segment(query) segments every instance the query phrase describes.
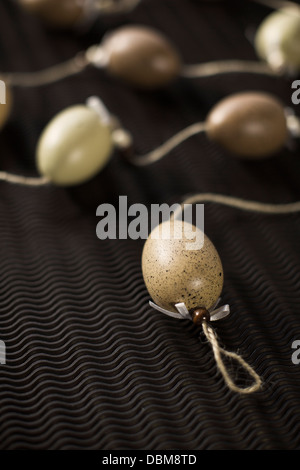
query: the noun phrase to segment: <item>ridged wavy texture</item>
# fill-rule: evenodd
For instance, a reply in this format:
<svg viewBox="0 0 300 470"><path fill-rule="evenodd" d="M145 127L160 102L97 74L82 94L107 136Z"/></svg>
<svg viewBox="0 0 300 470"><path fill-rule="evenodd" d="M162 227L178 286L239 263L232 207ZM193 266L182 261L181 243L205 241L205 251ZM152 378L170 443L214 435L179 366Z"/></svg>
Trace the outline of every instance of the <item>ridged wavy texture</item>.
<svg viewBox="0 0 300 470"><path fill-rule="evenodd" d="M211 204L205 205L205 230L216 246L224 265L225 280L223 301L231 305L231 315L216 325L220 340L227 349L240 352L262 377L264 384L261 392L243 398L228 390L216 368L211 348L192 324L165 317L147 306L149 298L142 279L140 264L143 241L119 240L101 241L96 238L96 207L103 202L117 203L118 195L128 195L128 203L178 202L186 193L213 191L267 202L287 202L299 199L299 148L287 149L269 161L244 163L231 158L201 135L192 138L161 161L148 168L136 169L124 164L117 153L103 173L81 187L67 190L59 188L24 188L0 183L0 339L6 342L8 364L0 366L0 445L2 449L181 449L185 450L224 449L300 449L300 367L291 363L292 342L300 338L299 291L300 215L270 216L253 215ZM94 69L49 87L33 90L15 90L13 115L0 136L1 169L35 175L34 148L39 134L46 122L59 110L97 93L133 134L137 150L145 153L188 124L204 119L211 106L223 95L246 88L261 89L275 93L290 106L290 83L284 80L250 76L226 76L203 81L180 81L163 91L152 93L135 92ZM0 4L0 69L7 71L35 70L60 62L100 39L104 31L126 21L151 25L164 31L178 47L186 63L227 58L256 59L252 46L244 34L246 28L254 29L269 10L251 3L241 9L232 2L204 2L175 0L146 0L129 16L97 22L89 32L78 34L46 31L38 21L23 12L12 2L5 0ZM233 374L241 385L249 382L236 364L231 364Z"/></svg>

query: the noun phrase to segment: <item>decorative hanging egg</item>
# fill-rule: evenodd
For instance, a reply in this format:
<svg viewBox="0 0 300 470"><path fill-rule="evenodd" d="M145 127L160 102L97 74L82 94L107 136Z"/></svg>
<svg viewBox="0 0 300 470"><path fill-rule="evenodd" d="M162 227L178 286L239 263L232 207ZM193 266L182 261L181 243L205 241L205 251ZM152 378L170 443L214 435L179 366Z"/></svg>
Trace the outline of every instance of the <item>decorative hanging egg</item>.
<svg viewBox="0 0 300 470"><path fill-rule="evenodd" d="M108 123L102 122L98 113L93 109L84 105L76 105L66 109L55 116L45 128L38 142L37 149L37 166L41 175L48 178L53 183L59 185L73 185L83 183L97 174L105 165L108 161L113 149L113 143L111 129Z"/></svg>
<svg viewBox="0 0 300 470"><path fill-rule="evenodd" d="M11 112L12 106L12 94L10 88L2 82L1 97L6 98L2 100L6 102L1 102L0 104L0 129L4 126Z"/></svg>
<svg viewBox="0 0 300 470"><path fill-rule="evenodd" d="M206 130L208 137L217 142L226 150L233 154L246 159L258 159L267 157L272 155L280 150L286 142L288 134L287 121L283 106L279 100L269 94L261 92L243 92L228 96L215 105L207 117L206 122Z"/></svg>
<svg viewBox="0 0 300 470"><path fill-rule="evenodd" d="M64 28L73 26L83 18L85 14L85 6L86 0L19 0L20 4L29 11L37 15L45 22L52 26Z"/></svg>
<svg viewBox="0 0 300 470"><path fill-rule="evenodd" d="M296 5L295 8L285 9L281 9L270 14L261 24L257 31L255 39L255 45L258 56L267 62L274 69L281 72L290 72L294 73L300 70L300 8Z"/></svg>
<svg viewBox="0 0 300 470"><path fill-rule="evenodd" d="M227 351L219 345L217 336L209 323L226 317L230 311L229 304L214 310L223 286L223 270L219 256L214 246L207 236L198 228L184 221L174 220L162 223L153 230L145 243L142 255L142 268L144 280L149 293L155 303L150 302L151 306L166 315L185 320L191 320L196 325L202 328L207 340L211 344L216 362L228 387L233 391L242 394L249 394L258 391L261 386L261 379L252 367L240 356L236 353ZM247 387L241 387L233 381L222 359L223 355L236 360L253 379L253 383ZM197 243L193 250L190 244L192 233Z"/></svg>
<svg viewBox="0 0 300 470"><path fill-rule="evenodd" d="M198 228L186 222L174 220L170 222L163 222L152 231L145 243L142 255L142 269L144 281L150 295L155 303L160 307L173 312L177 312L175 305L183 302L188 310L199 309L209 310L215 305L219 298L223 285L223 270L220 258L213 244L205 234ZM190 235L192 230L195 235L195 246L191 245ZM165 232L170 226L170 235Z"/></svg>
<svg viewBox="0 0 300 470"><path fill-rule="evenodd" d="M173 46L163 34L157 31L144 26L132 25L134 26L124 26L109 33L105 36L101 44L101 49L105 58L105 65L109 73L113 76L121 79L137 87L152 89L166 85L177 77L181 68L181 61L177 52Z"/></svg>

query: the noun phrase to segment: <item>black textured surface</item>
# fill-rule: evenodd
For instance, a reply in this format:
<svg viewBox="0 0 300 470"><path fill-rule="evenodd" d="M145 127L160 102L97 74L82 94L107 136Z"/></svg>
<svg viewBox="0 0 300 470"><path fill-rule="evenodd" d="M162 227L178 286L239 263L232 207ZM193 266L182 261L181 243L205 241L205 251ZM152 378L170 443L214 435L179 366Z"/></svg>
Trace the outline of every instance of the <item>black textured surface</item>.
<svg viewBox="0 0 300 470"><path fill-rule="evenodd" d="M223 301L231 305L231 315L217 324L217 333L227 349L240 352L264 380L262 391L243 398L228 390L217 370L210 346L199 339L199 331L189 322L180 322L153 311L148 305L149 298L142 279L140 263L143 241L121 240L101 241L96 238L96 207L103 202L117 203L119 195L128 195L128 203L178 202L188 193L209 191L269 202L290 202L300 199L299 180L300 161L298 143L271 159L259 162L244 162L231 158L201 135L190 139L161 161L147 168L135 169L125 164L116 153L107 168L89 183L73 189L23 187L0 183L0 339L6 342L8 364L0 366L1 449L199 449L300 449L300 366L292 363L292 342L300 339L300 276L299 271L300 215L274 216L250 214L212 204L205 205L205 230L215 245L223 262L225 279ZM270 91L291 106L291 80L245 75L233 75L204 80L180 80L165 90L153 93L137 92L107 77L105 73L90 69L79 75L43 88L15 90L13 114L0 135L1 169L35 176L35 146L40 132L55 113L94 94L101 96L107 106L133 134L137 151L145 153L188 124L204 119L213 104L228 93L249 89ZM100 40L106 30L128 22L147 24L164 31L177 46L186 64L221 59L256 59L250 37L269 9L249 2L204 2L188 0L146 0L131 14L98 21L91 30L79 33L49 32L34 18L23 12L12 1L2 0L0 6L0 66L2 71L34 71L70 58L78 51ZM232 364L241 385L248 382L243 373Z"/></svg>

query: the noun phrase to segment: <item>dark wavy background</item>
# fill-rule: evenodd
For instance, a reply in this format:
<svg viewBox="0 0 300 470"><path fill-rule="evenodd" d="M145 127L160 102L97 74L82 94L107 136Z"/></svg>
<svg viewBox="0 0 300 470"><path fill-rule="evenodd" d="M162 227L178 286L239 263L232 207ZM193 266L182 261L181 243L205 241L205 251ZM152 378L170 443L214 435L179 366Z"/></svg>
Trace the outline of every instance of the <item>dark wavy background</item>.
<svg viewBox="0 0 300 470"><path fill-rule="evenodd" d="M177 321L152 310L142 276L140 263L143 241L123 240L99 241L96 236L96 207L103 202L117 204L119 195L127 195L129 204L137 202L145 204L180 201L186 194L209 191L275 203L299 200L299 142L294 141L274 158L259 162L242 162L227 155L202 134L190 139L161 161L147 168L131 168L116 152L105 170L90 182L72 189L55 188L28 188L0 183L0 337L7 346L7 365L0 365L0 445L2 449L146 449L225 450L300 449L300 366L292 363L292 342L300 339L300 276L299 272L300 214L281 216L250 214L215 204L205 204L205 230L216 246L224 266L225 278L223 301L231 305L231 315L216 325L219 337L227 349L240 352L262 377L264 384L260 393L241 397L228 390L216 368L211 349L191 323ZM14 109L9 121L0 134L1 170L36 176L35 147L39 134L55 113L94 94L101 96L107 106L133 134L137 152L150 150L187 125L204 118L218 100L230 93L248 89L269 91L280 97L287 106L291 106L291 80L251 75L230 75L203 80L179 80L165 90L149 93L132 90L98 70L92 68L79 75L46 87L14 90ZM126 23L140 23L161 29L177 46L186 64L221 59L256 59L252 43L255 30L270 9L250 2L203 2L194 0L145 0L130 14L104 18L85 31L61 32L50 31L11 0L0 0L0 66L3 71L34 71L60 62L100 40L106 31ZM241 386L249 381L236 364L231 364L233 373Z"/></svg>

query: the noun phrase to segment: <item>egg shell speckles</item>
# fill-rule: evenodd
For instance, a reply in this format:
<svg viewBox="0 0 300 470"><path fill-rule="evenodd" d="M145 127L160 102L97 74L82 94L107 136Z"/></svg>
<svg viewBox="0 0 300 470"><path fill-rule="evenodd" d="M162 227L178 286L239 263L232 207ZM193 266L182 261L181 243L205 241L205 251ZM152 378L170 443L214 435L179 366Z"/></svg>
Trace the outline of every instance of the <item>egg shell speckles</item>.
<svg viewBox="0 0 300 470"><path fill-rule="evenodd" d="M145 243L142 255L142 270L145 283L149 293L154 302L161 307L176 313L175 303L184 302L188 310L198 307L209 309L216 303L221 293L223 285L223 270L221 261L215 247L206 235L199 229L186 222L178 221L172 221L169 239L165 239L161 236L163 226L170 222L165 222L154 229ZM197 238L204 240L203 244L197 246L198 249L187 249L187 246L191 247L191 240L187 239L184 234L179 238L178 233L183 234L183 227L197 231Z"/></svg>

